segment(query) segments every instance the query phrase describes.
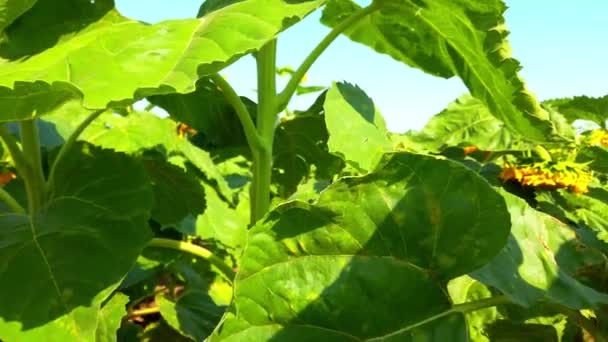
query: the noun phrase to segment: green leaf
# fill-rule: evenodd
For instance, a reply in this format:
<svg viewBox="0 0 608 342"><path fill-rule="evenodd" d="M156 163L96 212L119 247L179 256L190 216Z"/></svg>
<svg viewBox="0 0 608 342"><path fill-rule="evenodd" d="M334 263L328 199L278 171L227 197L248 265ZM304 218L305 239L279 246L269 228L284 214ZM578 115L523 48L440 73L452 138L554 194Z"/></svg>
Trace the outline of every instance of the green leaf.
<svg viewBox="0 0 608 342"><path fill-rule="evenodd" d="M145 171L140 162L123 154L97 148L87 144L77 143L57 167L54 190L43 209L34 215L3 214L0 218L0 242L0 292L7 294L0 297L0 338L11 340L28 341L48 334L59 340L70 341L92 340L95 335L95 324L101 303L126 275L150 237L147 221L152 205L153 197ZM73 327L66 330L65 326Z"/></svg>
<svg viewBox="0 0 608 342"><path fill-rule="evenodd" d="M557 206L563 214L563 219L566 219L588 228L596 232L598 238L608 244L608 190L603 188L591 186L587 194L576 194L561 190L552 192L544 192L537 195L536 198L539 202Z"/></svg>
<svg viewBox="0 0 608 342"><path fill-rule="evenodd" d="M121 319L127 315L126 306L130 299L125 295L117 292L101 309L101 310L97 324L98 325L96 333L96 342L113 342L117 341L117 332L121 325Z"/></svg>
<svg viewBox="0 0 608 342"><path fill-rule="evenodd" d="M287 198L295 192L299 184L313 178L319 181L327 180L332 181L334 176L345 166L341 159L329 153L327 144L328 140L328 134L323 115L317 114L301 114L282 119L276 130L273 151L274 155L273 174L273 181L278 184L280 197Z"/></svg>
<svg viewBox="0 0 608 342"><path fill-rule="evenodd" d="M198 148L185 139L180 138L176 132L176 123L169 119L163 119L151 113L145 112L134 112L125 117L120 115L108 113L100 116L81 134L80 139L102 147L132 154L138 154L146 150L155 150L165 154L170 162L187 170L187 164L191 163L209 179L216 183L220 193L227 199L231 199L232 193L225 179L216 167L208 152ZM44 117L41 121L55 125L56 131L51 133L66 139L73 131L78 123L89 114L77 102L68 102L52 113Z"/></svg>
<svg viewBox="0 0 608 342"><path fill-rule="evenodd" d="M105 147L129 153L133 153L149 149L155 149L166 154L170 162L183 167L185 162L189 162L216 183L222 195L230 199L231 193L226 182L215 166L208 152L198 148L185 139L180 139L176 133L175 122L168 119L162 119L153 114L144 112L135 112L125 118L117 115L106 115L99 118L88 128L84 131L81 139Z"/></svg>
<svg viewBox="0 0 608 342"><path fill-rule="evenodd" d="M589 168L594 171L608 175L608 148L601 146L591 146L589 147L582 148L577 157L577 162L585 163L589 162Z"/></svg>
<svg viewBox="0 0 608 342"><path fill-rule="evenodd" d="M156 301L159 306L161 315L168 324L183 335L189 337L195 341L202 341L211 334L216 326L219 322L224 312L224 308L217 306L211 298L206 292L198 290L188 290L183 294L174 302L162 296L156 296Z"/></svg>
<svg viewBox="0 0 608 342"><path fill-rule="evenodd" d="M509 241L500 254L485 266L471 274L476 279L487 285L495 287L508 296L513 302L525 306L531 306L543 299L547 299L574 309L593 308L601 304L608 303L608 295L600 293L582 284L572 277L565 268L561 267L560 253L571 241L576 239L575 233L565 224L551 216L537 211L528 206L524 200L510 194L505 191L501 191L507 203L511 217L512 226Z"/></svg>
<svg viewBox="0 0 608 342"><path fill-rule="evenodd" d="M296 89L296 95L303 95L318 92L327 89L327 87L323 86L307 86L299 85Z"/></svg>
<svg viewBox="0 0 608 342"><path fill-rule="evenodd" d="M570 124L576 120L588 120L597 123L600 127L607 128L606 120L608 120L608 95L596 98L585 96L578 96L569 98L546 100L543 104L554 108L566 117L566 118Z"/></svg>
<svg viewBox="0 0 608 342"><path fill-rule="evenodd" d="M248 146L242 126L234 109L226 100L224 93L208 78L204 78L197 81L197 91L186 94L177 94L159 95L148 97L150 102L165 110L177 121L184 123L198 131L198 135L203 135L204 148L220 148L239 146ZM256 104L247 98L242 97L254 120Z"/></svg>
<svg viewBox="0 0 608 342"><path fill-rule="evenodd" d="M192 342L192 339L185 337L172 328L166 322L161 320L160 322L155 322L146 326L143 330L143 332L137 335L135 341L151 342L156 341L186 342ZM131 342L130 339L126 341Z"/></svg>
<svg viewBox="0 0 608 342"><path fill-rule="evenodd" d="M381 115L376 109L373 102L359 87L346 83L334 83L326 96L324 105L326 126L329 133L328 147L330 152L341 157L347 162L359 169L365 171L373 170L380 160L383 154L390 146L385 122Z"/></svg>
<svg viewBox="0 0 608 342"><path fill-rule="evenodd" d="M0 116L0 122L7 122L28 119L36 116L37 114L50 112L56 110L63 103L72 99L80 96L78 92L73 86L66 84L55 83L51 85L40 81L30 82L23 82L16 80L13 89L0 85L0 108L3 112ZM0 72L2 72L2 63L0 63Z"/></svg>
<svg viewBox="0 0 608 342"><path fill-rule="evenodd" d="M479 100L468 95L464 95L449 105L445 110L434 116L430 120L421 131L409 135L412 141L430 151L440 151L447 147L454 146L464 147L469 146L475 146L484 151L516 150L529 149L529 144L525 144L520 136L506 128L504 123L493 116L485 105Z"/></svg>
<svg viewBox="0 0 608 342"><path fill-rule="evenodd" d="M33 6L37 0L0 0L0 32L1 32L14 21Z"/></svg>
<svg viewBox="0 0 608 342"><path fill-rule="evenodd" d="M503 15L506 7L501 0L480 1L464 0L379 0L374 2L380 9L363 19L345 32L350 39L368 46L380 53L387 54L397 60L436 76L448 78L456 75L460 77L472 95L480 100L490 109L490 113L505 123L506 127L532 140L545 141L551 132L548 116L531 93L527 89L517 73L520 68L519 62L511 57ZM350 0L333 0L325 7L321 21L326 25L334 27L361 7Z"/></svg>
<svg viewBox="0 0 608 342"><path fill-rule="evenodd" d="M557 342L561 339L558 338L558 333L553 326L541 324L531 324L516 322L505 320L500 320L488 326L487 333L490 341L553 341Z"/></svg>
<svg viewBox="0 0 608 342"><path fill-rule="evenodd" d="M467 324L469 329L470 340L475 342L496 341L529 341L533 339L541 341L574 341L566 336L568 320L566 316L556 313L551 309L541 305L528 309L513 305L503 305L496 307L491 307L466 313ZM492 291L488 287L468 276L463 276L449 281L448 290L455 304L463 303L492 296Z"/></svg>
<svg viewBox="0 0 608 342"><path fill-rule="evenodd" d="M163 160L156 158L147 158L144 162L145 167L150 178L155 196L155 203L152 212L152 218L162 225L165 226L178 223L188 215L197 215L202 213L205 209L205 192L199 181L187 173L182 169Z"/></svg>
<svg viewBox="0 0 608 342"><path fill-rule="evenodd" d="M50 90L42 90L33 82L43 82L47 87L64 88L71 84L75 95L83 95L83 105L87 108L105 108L109 103L158 94L192 92L197 79L201 76L217 72L240 57L258 49L292 23L302 18L323 4L325 0L291 2L282 0L253 0L241 2L219 9L199 19L171 20L152 25L124 18L116 11L112 0L83 1L79 0L39 0L34 7L6 30L8 44L0 50L0 54L8 59L0 63L0 86L16 90L14 96L34 94L42 98L48 97L57 102ZM30 118L44 112L35 102L30 105L38 111L15 112L16 100L0 103L1 121ZM23 89L17 94L17 85L22 85Z"/></svg>
<svg viewBox="0 0 608 342"><path fill-rule="evenodd" d="M245 245L249 220L249 200L247 194L241 192L239 202L236 208L229 207L229 204L220 198L213 188L205 185L205 190L207 197L207 205L204 214L200 215L196 221L196 234L204 239L213 239L218 241L228 247L235 248L239 250Z"/></svg>
<svg viewBox="0 0 608 342"><path fill-rule="evenodd" d="M96 337L100 326L97 324L98 320L103 319L100 303L110 295L111 291L103 291L92 300L93 304L89 306L81 306L74 309L68 314L62 316L41 326L23 331L19 323L15 322L7 322L0 318L0 337L4 342L13 341L36 342L40 341L59 342L66 342L96 341Z"/></svg>
<svg viewBox="0 0 608 342"><path fill-rule="evenodd" d="M278 207L249 232L248 243L240 260L240 266L235 283L234 311L239 315L228 314L223 327L218 330L217 340L240 341L277 340L310 341L316 338L325 341L358 341L375 337L393 341L466 341L466 328L462 314L445 312L452 307L443 287L445 281L480 267L497 254L507 240L510 224L504 201L483 179L457 163L421 155L393 154L387 156L376 171L366 176L345 178L325 189L316 205L293 201Z"/></svg>
<svg viewBox="0 0 608 342"><path fill-rule="evenodd" d="M232 5L232 4L240 2L245 0L205 0L201 5L198 12L197 17L202 17L210 13L220 9L224 7Z"/></svg>
<svg viewBox="0 0 608 342"><path fill-rule="evenodd" d="M492 297L492 293L485 285L466 275L454 279L449 282L447 287L454 304L459 304ZM497 307L490 307L483 309L474 311L466 314L466 318L470 339L471 341L480 342L490 341L486 335L486 325L495 321L503 316Z"/></svg>

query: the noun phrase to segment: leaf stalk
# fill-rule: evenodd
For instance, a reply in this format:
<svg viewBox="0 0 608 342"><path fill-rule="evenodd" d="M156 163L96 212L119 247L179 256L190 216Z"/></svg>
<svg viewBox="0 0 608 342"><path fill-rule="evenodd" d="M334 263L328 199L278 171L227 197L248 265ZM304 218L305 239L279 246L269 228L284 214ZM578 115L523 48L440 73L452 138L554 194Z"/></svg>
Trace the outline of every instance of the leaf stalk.
<svg viewBox="0 0 608 342"><path fill-rule="evenodd" d="M1 200L6 203L9 208L14 212L18 214L25 214L26 210L15 200L15 198L2 187L0 187L0 200Z"/></svg>
<svg viewBox="0 0 608 342"><path fill-rule="evenodd" d="M277 105L277 112L283 111L287 106L303 77L314 63L333 41L341 34L355 24L360 20L365 17L380 9L381 5L375 1L371 4L355 12L331 30L318 44L309 54L304 60L298 68L292 75L288 83L278 96Z"/></svg>
<svg viewBox="0 0 608 342"><path fill-rule="evenodd" d="M150 315L160 313L160 308L157 306L153 307L134 310L128 312L127 318L134 318L134 317Z"/></svg>
<svg viewBox="0 0 608 342"><path fill-rule="evenodd" d="M61 147L49 170L49 176L45 187L47 193L51 193L54 183L56 171L57 167L65 156L73 146L76 142L79 137L86 128L97 118L107 110L105 108L94 111L87 116L76 128Z"/></svg>
<svg viewBox="0 0 608 342"><path fill-rule="evenodd" d="M154 238L148 243L147 247L155 247L172 249L191 254L195 256L199 257L208 261L219 270L224 277L231 283L235 277L235 273L230 266L227 265L224 261L213 254L212 252L205 248L188 242L162 238Z"/></svg>
<svg viewBox="0 0 608 342"><path fill-rule="evenodd" d="M262 150L266 148L260 136L259 136L251 116L244 103L229 83L219 74L214 74L210 76L214 82L223 92L226 99L235 110L238 117L244 130L248 145L253 153L257 150Z"/></svg>

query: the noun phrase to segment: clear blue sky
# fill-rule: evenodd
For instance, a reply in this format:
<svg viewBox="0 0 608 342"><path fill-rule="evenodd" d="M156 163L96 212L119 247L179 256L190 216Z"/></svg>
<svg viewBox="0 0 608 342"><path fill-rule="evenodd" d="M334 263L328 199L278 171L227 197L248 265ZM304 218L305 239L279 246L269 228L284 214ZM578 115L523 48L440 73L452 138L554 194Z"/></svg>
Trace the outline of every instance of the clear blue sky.
<svg viewBox="0 0 608 342"><path fill-rule="evenodd" d="M514 55L522 64L524 68L521 73L530 88L541 99L579 95L600 96L608 94L608 0L506 0L509 9L506 14L507 24L511 32L510 39ZM447 80L430 76L395 61L387 56L378 54L368 48L341 37L326 51L308 73L308 84L330 85L332 81L344 80L358 85L369 94L385 118L390 130L398 132L422 127L429 117L443 109L450 102L467 90L458 79ZM304 57L329 30L317 21L321 13L317 11L279 37L278 66L288 65L296 67ZM202 0L116 0L118 9L126 16L151 23L172 19L194 17ZM247 57L232 65L223 73L242 96L254 97L255 79L253 59ZM293 108L306 107L313 97L303 97L292 104Z"/></svg>

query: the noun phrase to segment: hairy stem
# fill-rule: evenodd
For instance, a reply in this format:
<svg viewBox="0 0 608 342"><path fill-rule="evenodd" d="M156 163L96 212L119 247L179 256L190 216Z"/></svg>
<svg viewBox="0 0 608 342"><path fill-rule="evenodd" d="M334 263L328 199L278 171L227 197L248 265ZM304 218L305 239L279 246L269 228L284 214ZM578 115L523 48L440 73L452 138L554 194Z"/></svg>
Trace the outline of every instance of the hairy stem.
<svg viewBox="0 0 608 342"><path fill-rule="evenodd" d="M244 103L229 83L219 74L213 74L211 77L214 82L223 92L226 99L235 110L238 117L244 130L247 141L252 153L266 148L260 136L259 136L251 116Z"/></svg>
<svg viewBox="0 0 608 342"><path fill-rule="evenodd" d="M86 128L99 116L107 110L105 109L101 109L93 112L88 115L78 126L72 133L61 147L50 168L48 180L46 184L46 189L47 193L51 193L54 182L57 165L59 165L61 161L73 146L76 142L79 137Z"/></svg>
<svg viewBox="0 0 608 342"><path fill-rule="evenodd" d="M510 301L505 295L497 296L466 303L454 305L451 309L445 311L430 317L426 319L396 331L386 335L375 338L369 339L366 341L383 341L388 338L397 336L405 332L429 323L436 320L455 313L460 313L464 314L486 308L508 303L509 305Z"/></svg>
<svg viewBox="0 0 608 342"><path fill-rule="evenodd" d="M326 49L338 36L360 20L366 16L380 9L380 5L376 2L373 2L372 4L355 12L331 30L308 55L291 77L288 83L278 97L277 112L284 110L291 99L301 80L314 63Z"/></svg>
<svg viewBox="0 0 608 342"><path fill-rule="evenodd" d="M24 178L26 185L26 190L28 197L28 211L32 214L38 211L43 203L44 195L44 188L45 180L42 165L42 161L40 149L40 145L37 125L35 119L22 121L20 123L20 131L23 153L30 171L28 176Z"/></svg>
<svg viewBox="0 0 608 342"><path fill-rule="evenodd" d="M172 249L191 254L206 260L216 267L229 282L232 282L235 276L235 272L221 259L216 256L209 250L197 245L182 241L162 238L154 238L148 243L147 247L156 247Z"/></svg>
<svg viewBox="0 0 608 342"><path fill-rule="evenodd" d="M14 212L20 214L25 214L26 210L15 200L13 196L1 187L0 188L0 200L1 200L6 203L9 208Z"/></svg>
<svg viewBox="0 0 608 342"><path fill-rule="evenodd" d="M252 203L250 220L252 225L260 219L268 212L270 205L270 189L272 165L272 152L274 137L275 122L278 114L276 103L277 98L276 91L276 48L277 44L276 39L269 42L259 50L256 56L257 70L258 101L257 120L257 130L263 144L266 148L259 150L253 154L254 159L253 168L253 176L251 192Z"/></svg>

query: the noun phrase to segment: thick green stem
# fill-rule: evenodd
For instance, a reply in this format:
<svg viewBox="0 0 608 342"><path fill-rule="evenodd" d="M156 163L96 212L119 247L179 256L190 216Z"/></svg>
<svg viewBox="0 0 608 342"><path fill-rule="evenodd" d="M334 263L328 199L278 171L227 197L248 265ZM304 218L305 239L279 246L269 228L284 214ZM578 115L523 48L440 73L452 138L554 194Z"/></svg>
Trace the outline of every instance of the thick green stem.
<svg viewBox="0 0 608 342"><path fill-rule="evenodd" d="M266 148L260 136L259 136L252 118L243 101L229 83L219 74L213 74L211 77L216 85L222 90L226 99L234 108L244 130L247 141L252 153L258 150L262 150Z"/></svg>
<svg viewBox="0 0 608 342"><path fill-rule="evenodd" d="M15 200L13 196L10 195L4 188L0 187L0 200L1 200L6 203L9 208L14 212L20 214L25 214L26 212L24 208Z"/></svg>
<svg viewBox="0 0 608 342"><path fill-rule="evenodd" d="M253 154L254 159L253 168L253 176L251 192L252 203L251 212L251 223L253 224L263 217L268 212L270 205L270 189L272 165L272 152L274 137L275 124L278 113L276 103L277 99L276 90L276 40L271 40L256 54L258 95L257 126L258 135L261 139L264 149L260 149Z"/></svg>
<svg viewBox="0 0 608 342"><path fill-rule="evenodd" d="M194 255L204 259L208 261L217 268L228 281L232 282L235 276L235 272L221 259L216 256L210 251L200 246L183 241L161 238L154 238L148 243L147 247L156 247L173 249Z"/></svg>
<svg viewBox="0 0 608 342"><path fill-rule="evenodd" d="M40 149L40 145L37 125L35 120L26 120L20 122L22 147L24 156L30 169L30 173L27 178L24 178L26 185L26 189L28 197L28 208L30 213L36 213L40 208L43 201L45 181L42 165L42 161Z"/></svg>
<svg viewBox="0 0 608 342"><path fill-rule="evenodd" d="M395 337L401 334L436 320L455 313L460 313L464 314L478 310L503 304L508 304L512 302L504 295L488 298L466 303L455 305L450 309L440 313L421 321L383 336L378 337L366 340L370 342L375 341L383 341L391 337Z"/></svg>
<svg viewBox="0 0 608 342"><path fill-rule="evenodd" d="M366 16L380 9L380 5L376 2L373 2L372 4L355 12L331 30L323 39L310 53L294 73L285 87L278 97L277 108L277 112L280 112L286 108L301 80L309 69L330 44L342 33Z"/></svg>
<svg viewBox="0 0 608 342"><path fill-rule="evenodd" d="M49 194L52 190L53 185L57 166L69 151L76 142L79 137L86 128L99 116L107 110L105 109L101 109L93 112L86 117L72 133L61 147L50 168L48 180L46 184L46 190Z"/></svg>

